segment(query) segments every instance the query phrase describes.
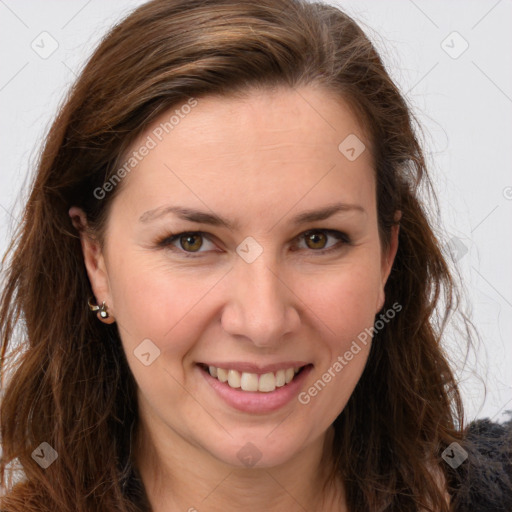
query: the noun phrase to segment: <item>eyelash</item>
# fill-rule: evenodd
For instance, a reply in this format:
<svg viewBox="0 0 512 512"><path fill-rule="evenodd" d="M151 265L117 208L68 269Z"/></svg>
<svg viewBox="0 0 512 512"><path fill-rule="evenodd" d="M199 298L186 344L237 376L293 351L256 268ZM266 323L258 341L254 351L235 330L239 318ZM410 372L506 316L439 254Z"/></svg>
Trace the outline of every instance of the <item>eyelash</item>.
<svg viewBox="0 0 512 512"><path fill-rule="evenodd" d="M173 246L172 243L186 235L198 236L198 235L211 241L208 236L208 233L200 231L186 231L177 234L164 237L156 241L156 246L160 248L165 248L182 253L185 257L194 258L200 257L206 251L200 252L190 252ZM338 239L342 244L338 243L326 249L310 249L310 251L321 255L342 249L344 245L351 245L351 238L346 234L337 230L327 229L314 229L303 232L294 239L296 240L314 233L323 233Z"/></svg>

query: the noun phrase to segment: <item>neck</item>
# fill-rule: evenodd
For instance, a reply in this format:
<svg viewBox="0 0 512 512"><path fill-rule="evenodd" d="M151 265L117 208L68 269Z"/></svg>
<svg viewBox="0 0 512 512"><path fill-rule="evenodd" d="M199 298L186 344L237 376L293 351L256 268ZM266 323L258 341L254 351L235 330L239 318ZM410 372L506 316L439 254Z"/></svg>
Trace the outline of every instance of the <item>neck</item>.
<svg viewBox="0 0 512 512"><path fill-rule="evenodd" d="M167 428L164 437L158 428L148 429L148 425L140 422L134 447L136 464L142 479L153 512L168 512L172 510L198 511L203 510L230 510L235 509L272 512L285 510L301 512L308 511L341 512L346 510L342 481L327 482L332 470L332 443L334 430L332 426L324 435L285 463L272 468L241 468L228 465L188 442L176 433Z"/></svg>

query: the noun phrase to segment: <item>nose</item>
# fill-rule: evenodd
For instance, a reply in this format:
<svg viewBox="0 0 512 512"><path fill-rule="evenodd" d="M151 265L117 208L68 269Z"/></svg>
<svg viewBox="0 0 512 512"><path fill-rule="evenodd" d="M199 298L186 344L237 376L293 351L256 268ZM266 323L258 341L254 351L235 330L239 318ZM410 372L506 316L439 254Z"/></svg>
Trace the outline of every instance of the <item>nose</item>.
<svg viewBox="0 0 512 512"><path fill-rule="evenodd" d="M222 312L221 321L223 329L232 336L246 339L259 347L273 348L287 335L297 332L301 320L296 306L300 301L286 281L286 276L279 272L277 265L272 265L273 269L268 266L266 260L262 255L255 261L249 264L242 260L238 261L231 273L230 280L228 287L229 298Z"/></svg>

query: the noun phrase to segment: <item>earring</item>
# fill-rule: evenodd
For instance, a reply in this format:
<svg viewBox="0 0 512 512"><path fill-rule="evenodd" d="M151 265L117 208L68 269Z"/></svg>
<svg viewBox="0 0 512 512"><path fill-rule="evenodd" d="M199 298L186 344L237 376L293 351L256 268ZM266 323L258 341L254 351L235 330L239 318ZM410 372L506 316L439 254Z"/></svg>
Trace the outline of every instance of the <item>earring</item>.
<svg viewBox="0 0 512 512"><path fill-rule="evenodd" d="M99 306L95 304L91 304L91 299L89 299L88 304L90 310L94 312L98 312L101 318L105 319L109 318L109 314L107 310L108 309L104 300L101 305L102 306Z"/></svg>

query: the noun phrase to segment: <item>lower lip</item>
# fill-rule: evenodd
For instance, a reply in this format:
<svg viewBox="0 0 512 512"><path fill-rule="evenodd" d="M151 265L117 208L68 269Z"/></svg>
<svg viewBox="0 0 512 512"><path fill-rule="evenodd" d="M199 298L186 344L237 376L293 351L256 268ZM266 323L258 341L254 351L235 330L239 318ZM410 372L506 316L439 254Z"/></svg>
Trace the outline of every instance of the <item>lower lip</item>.
<svg viewBox="0 0 512 512"><path fill-rule="evenodd" d="M283 407L298 395L306 377L312 369L312 365L308 365L298 374L294 378L290 383L278 388L271 392L251 392L243 391L239 388L235 389L213 377L206 371L197 366L197 370L202 374L206 381L225 402L232 407L240 411L251 413L258 413L262 414L275 411Z"/></svg>

